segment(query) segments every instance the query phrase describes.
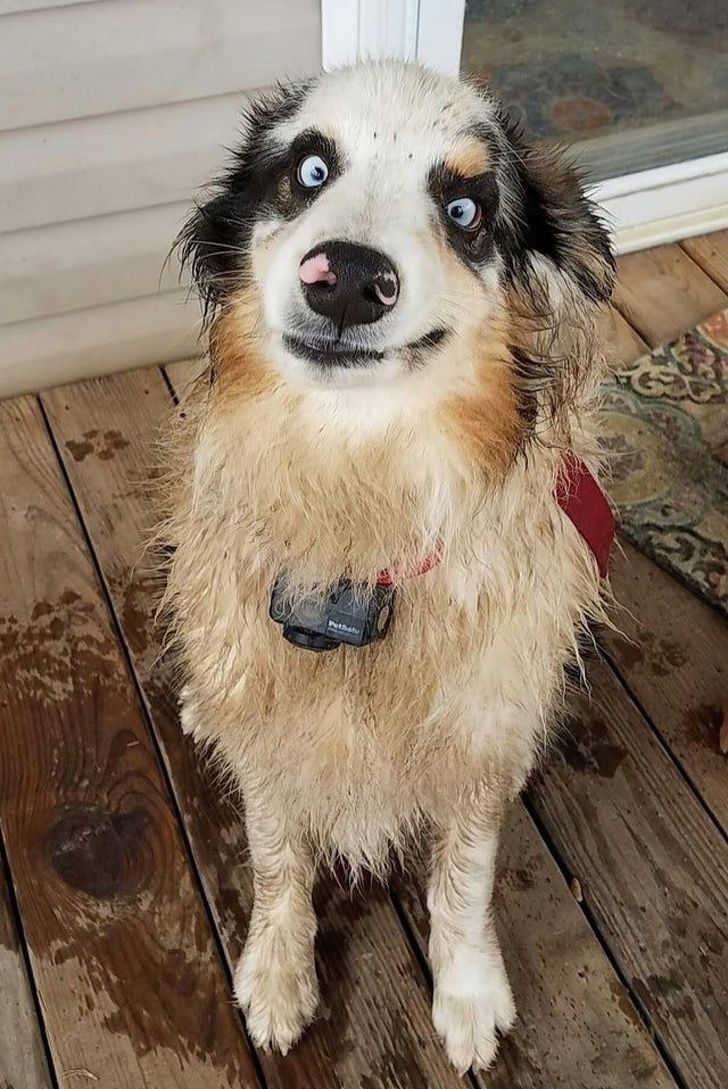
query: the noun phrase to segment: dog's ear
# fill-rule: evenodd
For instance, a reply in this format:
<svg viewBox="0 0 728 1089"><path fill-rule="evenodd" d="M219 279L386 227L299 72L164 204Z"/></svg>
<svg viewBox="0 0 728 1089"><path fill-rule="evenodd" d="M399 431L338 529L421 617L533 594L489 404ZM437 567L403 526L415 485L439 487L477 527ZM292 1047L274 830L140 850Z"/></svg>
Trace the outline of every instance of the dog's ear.
<svg viewBox="0 0 728 1089"><path fill-rule="evenodd" d="M175 240L174 247L178 253L182 268L188 268L200 296L205 317L208 318L239 278L240 257L237 253L239 224L235 212L236 200L231 191L221 193L198 205ZM241 207L245 207L245 196L244 191L239 194Z"/></svg>
<svg viewBox="0 0 728 1089"><path fill-rule="evenodd" d="M557 270L586 306L606 303L612 295L615 276L615 263L608 233L591 202L585 196L580 175L556 150L536 148L528 141L519 125L502 113L499 119L504 141L500 167L504 182L496 225L496 242L505 264L507 274L517 287L542 295L549 271Z"/></svg>
<svg viewBox="0 0 728 1089"><path fill-rule="evenodd" d="M252 101L244 112L241 145L231 152L231 161L226 171L214 181L179 234L174 244L183 268L188 267L201 298L206 318L212 316L218 306L244 279L249 266L249 243L255 223L260 217L263 206L271 198L286 150L275 141L275 127L291 117L300 106L309 85L301 83L291 83L277 87Z"/></svg>

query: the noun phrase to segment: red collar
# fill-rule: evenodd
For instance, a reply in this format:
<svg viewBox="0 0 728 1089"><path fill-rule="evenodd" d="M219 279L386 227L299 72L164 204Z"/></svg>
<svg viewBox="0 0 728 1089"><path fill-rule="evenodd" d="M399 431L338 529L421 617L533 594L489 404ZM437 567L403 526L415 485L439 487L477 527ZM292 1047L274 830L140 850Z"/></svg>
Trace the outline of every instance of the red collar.
<svg viewBox="0 0 728 1089"><path fill-rule="evenodd" d="M416 567L409 569L399 566L388 568L381 572L377 579L377 586L390 586L396 581L403 578L419 576L425 574L437 566L441 561L444 550L444 543L439 539L433 548Z"/></svg>
<svg viewBox="0 0 728 1089"><path fill-rule="evenodd" d="M556 501L590 548L595 557L601 577L607 577L610 556L616 533L615 517L607 498L585 463L571 452L566 456L558 474L555 491Z"/></svg>
<svg viewBox="0 0 728 1089"><path fill-rule="evenodd" d="M556 501L590 548L596 560L601 578L607 576L610 556L616 533L615 518L606 496L585 463L572 452L565 457L558 474L555 489ZM397 566L386 569L378 576L377 585L388 586L403 578L414 577L425 574L437 566L442 560L444 545L441 539L416 567L408 569Z"/></svg>

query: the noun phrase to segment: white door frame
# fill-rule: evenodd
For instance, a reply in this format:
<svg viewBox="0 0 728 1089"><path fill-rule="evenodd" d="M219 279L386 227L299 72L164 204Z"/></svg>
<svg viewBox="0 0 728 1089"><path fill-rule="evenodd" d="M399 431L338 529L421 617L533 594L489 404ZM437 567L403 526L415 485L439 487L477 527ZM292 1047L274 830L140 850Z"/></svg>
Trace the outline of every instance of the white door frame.
<svg viewBox="0 0 728 1089"><path fill-rule="evenodd" d="M611 225L618 251L623 253L728 227L728 150L720 153L608 179L592 185L590 193ZM366 57L398 56L417 60L447 74L456 75L459 70L466 0L322 0L322 57L325 70Z"/></svg>
<svg viewBox="0 0 728 1089"><path fill-rule="evenodd" d="M322 0L322 62L325 70L362 59L394 56L418 60L437 70L455 76L459 70L465 9L465 0Z"/></svg>

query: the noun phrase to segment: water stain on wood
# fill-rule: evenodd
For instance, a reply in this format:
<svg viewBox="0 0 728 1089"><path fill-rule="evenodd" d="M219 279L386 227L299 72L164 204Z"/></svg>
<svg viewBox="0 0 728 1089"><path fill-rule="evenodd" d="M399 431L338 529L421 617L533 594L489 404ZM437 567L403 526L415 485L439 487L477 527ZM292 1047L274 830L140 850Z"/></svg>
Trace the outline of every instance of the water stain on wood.
<svg viewBox="0 0 728 1089"><path fill-rule="evenodd" d="M683 720L687 740L693 744L702 748L706 748L713 752L719 751L720 745L720 732L722 721L722 709L716 705L704 703L688 709L683 713Z"/></svg>
<svg viewBox="0 0 728 1089"><path fill-rule="evenodd" d="M160 959L159 938L155 933L155 918L150 919L147 928L136 927L133 944L123 939L120 931L116 941L112 924L97 942L91 937L54 942L44 954L44 970L53 972L58 988L76 1003L78 1017L86 1019L91 1009L110 1040L123 1036L131 1044L133 1059L127 1077L140 1077L147 1066L152 1080L129 1081L129 1085L154 1085L164 1068L177 1070L174 1082L165 1080L163 1084L188 1088L195 1084L194 1071L198 1074L198 1084L208 1086L219 1084L239 1089L253 1085L241 1033L211 992L208 1005L201 1006L198 946L186 944L181 933L177 949L166 949ZM155 987L144 986L144 965L154 964L156 972ZM159 1060L166 1051L170 1060ZM201 1007L208 1016L200 1018Z"/></svg>
<svg viewBox="0 0 728 1089"><path fill-rule="evenodd" d="M613 779L627 755L627 750L607 739L605 726L596 716L580 723L572 723L570 735L561 748L562 757L574 770L583 774L592 774L609 779Z"/></svg>
<svg viewBox="0 0 728 1089"><path fill-rule="evenodd" d="M83 600L77 592L65 588L55 600L44 600L35 604L26 621L21 621L14 613L0 618L0 661L5 661L12 670L14 692L20 697L48 704L70 697L74 689L88 693L100 684L113 686L119 682L118 659L112 639L100 630L94 604Z"/></svg>
<svg viewBox="0 0 728 1089"><path fill-rule="evenodd" d="M510 884L519 891L527 891L533 888L535 884L532 874L524 867L520 867L504 874L503 877L506 882L510 876Z"/></svg>
<svg viewBox="0 0 728 1089"><path fill-rule="evenodd" d="M621 665L628 670L643 668L658 678L666 677L676 670L680 669L688 663L688 654L683 644L667 636L659 636L653 631L641 625L633 639L622 638L618 640L618 659Z"/></svg>
<svg viewBox="0 0 728 1089"><path fill-rule="evenodd" d="M87 456L93 453L101 460L111 460L117 451L128 447L129 443L118 430L107 430L100 435L98 430L93 429L83 433L82 439L78 440L68 439L65 444L69 452L77 463L83 462Z"/></svg>

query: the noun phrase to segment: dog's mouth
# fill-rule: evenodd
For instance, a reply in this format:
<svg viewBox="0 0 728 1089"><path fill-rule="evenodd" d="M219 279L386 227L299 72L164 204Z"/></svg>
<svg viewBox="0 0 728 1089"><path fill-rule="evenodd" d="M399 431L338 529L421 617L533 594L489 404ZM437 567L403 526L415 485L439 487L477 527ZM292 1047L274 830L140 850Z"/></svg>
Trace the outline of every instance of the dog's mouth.
<svg viewBox="0 0 728 1089"><path fill-rule="evenodd" d="M396 354L405 354L411 361L419 362L424 354L439 346L449 334L449 330L443 327L439 327L432 330L416 341L401 346L384 349L375 349L347 344L340 341L329 341L312 338L308 339L287 333L282 336L283 344L288 351L300 358L323 367L342 367L365 366Z"/></svg>

